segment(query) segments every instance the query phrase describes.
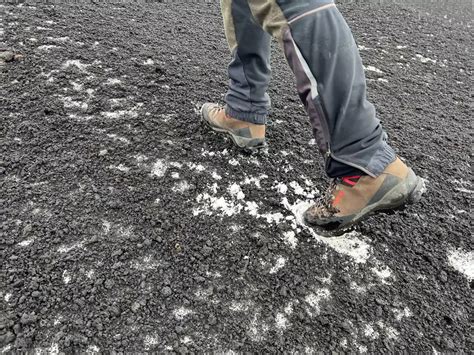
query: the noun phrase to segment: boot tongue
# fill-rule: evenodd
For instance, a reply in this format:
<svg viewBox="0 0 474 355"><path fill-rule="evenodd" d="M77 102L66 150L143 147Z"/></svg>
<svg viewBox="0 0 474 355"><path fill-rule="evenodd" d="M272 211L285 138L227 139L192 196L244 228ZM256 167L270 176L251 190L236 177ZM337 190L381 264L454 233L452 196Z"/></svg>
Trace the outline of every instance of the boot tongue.
<svg viewBox="0 0 474 355"><path fill-rule="evenodd" d="M358 175L356 176L348 176L340 178L340 183L346 186L351 187L355 186L361 177L362 176Z"/></svg>

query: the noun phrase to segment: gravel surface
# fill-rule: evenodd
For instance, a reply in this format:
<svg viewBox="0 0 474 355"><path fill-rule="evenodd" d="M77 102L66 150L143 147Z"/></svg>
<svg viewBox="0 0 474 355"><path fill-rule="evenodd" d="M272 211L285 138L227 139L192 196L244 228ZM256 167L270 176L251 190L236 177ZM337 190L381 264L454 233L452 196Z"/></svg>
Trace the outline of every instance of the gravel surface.
<svg viewBox="0 0 474 355"><path fill-rule="evenodd" d="M268 152L248 156L236 150L228 139L209 131L200 121L197 110L203 102L221 100L226 87L226 68L229 58L217 1L98 5L91 3L34 6L30 3L0 5L0 137L1 265L0 286L0 352L31 350L39 352L104 351L240 351L263 352L291 351L416 352L469 352L473 350L472 308L473 266L471 165L472 143L472 5L443 6L444 2L409 5L347 1L340 7L354 31L367 71L369 91L394 147L426 181L427 190L421 203L399 212L371 217L357 230L338 238L322 238L301 223L301 212L327 185L305 113L296 95L294 80L276 43L273 50L274 75L270 90L273 101Z"/></svg>

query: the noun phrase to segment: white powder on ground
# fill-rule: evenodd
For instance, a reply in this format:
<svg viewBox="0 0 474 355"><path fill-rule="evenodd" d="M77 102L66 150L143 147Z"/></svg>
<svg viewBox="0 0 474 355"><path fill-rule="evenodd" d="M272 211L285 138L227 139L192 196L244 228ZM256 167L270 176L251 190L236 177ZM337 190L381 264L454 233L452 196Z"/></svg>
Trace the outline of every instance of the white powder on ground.
<svg viewBox="0 0 474 355"><path fill-rule="evenodd" d="M330 291L327 289L321 289L316 292L317 293L312 293L310 294L305 297L305 301L318 313L320 312L320 302L329 298L330 296Z"/></svg>
<svg viewBox="0 0 474 355"><path fill-rule="evenodd" d="M293 249L295 249L297 245L298 241L296 237L296 235L294 231L288 231L283 233L284 241L287 244Z"/></svg>
<svg viewBox="0 0 474 355"><path fill-rule="evenodd" d="M371 71L379 74L384 74L382 73L384 72L379 69L373 66L370 65L366 67L364 65L364 69L367 71Z"/></svg>
<svg viewBox="0 0 474 355"><path fill-rule="evenodd" d="M63 281L66 285L67 284L70 282L71 278L71 277L68 271L66 270L64 270L62 277L63 275Z"/></svg>
<svg viewBox="0 0 474 355"><path fill-rule="evenodd" d="M288 188L286 184L282 183L278 183L276 187L276 189L279 193L284 194L286 194L288 190Z"/></svg>
<svg viewBox="0 0 474 355"><path fill-rule="evenodd" d="M80 60L68 60L63 64L62 68L65 69L69 68L70 66L74 66L78 68L78 69L82 71L86 71L86 68L91 65L82 63L81 62Z"/></svg>
<svg viewBox="0 0 474 355"><path fill-rule="evenodd" d="M430 62L434 64L438 61L422 56L424 55L416 54L416 58L420 60L422 63L426 63Z"/></svg>
<svg viewBox="0 0 474 355"><path fill-rule="evenodd" d="M187 308L181 307L174 310L173 309L173 314L177 320L181 320L185 318L187 316L194 313L193 311Z"/></svg>
<svg viewBox="0 0 474 355"><path fill-rule="evenodd" d="M288 326L288 320L284 314L279 312L276 316L275 321L276 328L282 330L287 328Z"/></svg>
<svg viewBox="0 0 474 355"><path fill-rule="evenodd" d="M448 253L448 261L451 266L459 272L463 274L470 281L474 279L474 251L466 252L460 249L456 250L453 250Z"/></svg>
<svg viewBox="0 0 474 355"><path fill-rule="evenodd" d="M307 231L317 240L326 244L337 252L352 257L356 263L364 263L369 259L371 248L369 244L358 237L359 233L353 232L347 233L341 236L335 237L324 237L318 234L311 228L306 225L303 218L304 213L313 203L309 201L302 201L298 200L295 204L291 205L285 197L282 202L283 206L295 216L295 224Z"/></svg>
<svg viewBox="0 0 474 355"><path fill-rule="evenodd" d="M269 272L270 274L274 274L278 272L278 270L279 270L284 267L286 263L286 259L280 256L279 256L277 260L275 265L273 266Z"/></svg>
<svg viewBox="0 0 474 355"><path fill-rule="evenodd" d="M182 193L190 189L190 186L187 181L180 181L173 186L172 190L173 192L177 192Z"/></svg>
<svg viewBox="0 0 474 355"><path fill-rule="evenodd" d="M397 321L401 321L403 319L401 318L407 317L407 318L412 316L413 315L411 311L408 307L406 307L402 310L398 309L395 309L391 310L395 313L395 317Z"/></svg>
<svg viewBox="0 0 474 355"><path fill-rule="evenodd" d="M229 185L228 191L230 194L238 200L242 200L245 198L245 194L242 191L240 185L233 183L230 187Z"/></svg>
<svg viewBox="0 0 474 355"><path fill-rule="evenodd" d="M235 159L233 158L229 160L228 163L233 166L236 166L241 164Z"/></svg>
<svg viewBox="0 0 474 355"><path fill-rule="evenodd" d="M168 168L167 163L166 161L162 159L158 159L153 165L151 171L151 175L154 176L163 177L165 174Z"/></svg>
<svg viewBox="0 0 474 355"><path fill-rule="evenodd" d="M222 176L221 176L214 171L212 174L212 178L216 180L221 180L222 178Z"/></svg>

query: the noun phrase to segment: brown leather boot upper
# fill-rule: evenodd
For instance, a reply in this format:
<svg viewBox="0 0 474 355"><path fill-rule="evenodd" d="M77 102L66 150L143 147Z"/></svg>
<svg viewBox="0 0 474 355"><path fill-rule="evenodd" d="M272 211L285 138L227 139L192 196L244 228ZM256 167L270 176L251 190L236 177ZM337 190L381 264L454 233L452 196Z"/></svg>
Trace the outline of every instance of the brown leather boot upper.
<svg viewBox="0 0 474 355"><path fill-rule="evenodd" d="M310 207L305 213L305 218L308 223L320 226L331 225L336 227L347 225L360 219L366 211L367 214L373 210L390 208L405 201L416 186L418 179L410 169L398 158L394 162L388 165L381 175L375 178L369 176L353 177L347 177L335 179L331 184L325 196L321 197L316 204Z"/></svg>
<svg viewBox="0 0 474 355"><path fill-rule="evenodd" d="M237 132L243 129L248 129L250 133L250 138L265 138L265 125L259 125L235 119L226 114L225 108L221 107L217 105L212 105L214 106L208 108L208 121L213 125L218 128L220 128L234 132Z"/></svg>

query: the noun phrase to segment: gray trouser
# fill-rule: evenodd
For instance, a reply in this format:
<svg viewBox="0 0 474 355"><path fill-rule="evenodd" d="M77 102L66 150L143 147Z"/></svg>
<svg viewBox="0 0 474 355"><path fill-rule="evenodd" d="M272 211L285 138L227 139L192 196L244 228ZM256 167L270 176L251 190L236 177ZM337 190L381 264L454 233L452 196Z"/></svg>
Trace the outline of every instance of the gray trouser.
<svg viewBox="0 0 474 355"><path fill-rule="evenodd" d="M395 153L386 141L386 135L376 117L374 106L366 99L366 84L364 71L359 53L350 29L332 0L221 0L226 36L233 56L228 71L230 80L229 89L225 97L227 114L237 119L257 124L265 124L270 106L270 98L266 92L271 75L270 62L270 44L272 35L280 41L289 64L296 77L297 90L309 116L314 136L320 151L326 158L326 173L331 177L350 175L361 171L371 176L378 176L388 164L395 160Z"/></svg>

